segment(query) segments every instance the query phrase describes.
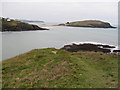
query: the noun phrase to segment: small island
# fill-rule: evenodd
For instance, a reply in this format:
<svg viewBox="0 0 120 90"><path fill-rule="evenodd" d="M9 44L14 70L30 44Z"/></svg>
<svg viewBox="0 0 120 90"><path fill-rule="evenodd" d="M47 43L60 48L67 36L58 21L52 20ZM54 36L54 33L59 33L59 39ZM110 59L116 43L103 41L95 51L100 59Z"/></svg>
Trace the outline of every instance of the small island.
<svg viewBox="0 0 120 90"><path fill-rule="evenodd" d="M25 23L20 21L7 18L1 18L0 21L2 21L2 29L0 31L4 32L5 31L29 31L42 30L47 30L49 29L39 27L39 26L31 24Z"/></svg>
<svg viewBox="0 0 120 90"><path fill-rule="evenodd" d="M78 21L72 22L68 22L64 25L66 26L79 27L84 27L97 28L117 28L112 26L111 27L110 23L97 20L87 20L83 21Z"/></svg>

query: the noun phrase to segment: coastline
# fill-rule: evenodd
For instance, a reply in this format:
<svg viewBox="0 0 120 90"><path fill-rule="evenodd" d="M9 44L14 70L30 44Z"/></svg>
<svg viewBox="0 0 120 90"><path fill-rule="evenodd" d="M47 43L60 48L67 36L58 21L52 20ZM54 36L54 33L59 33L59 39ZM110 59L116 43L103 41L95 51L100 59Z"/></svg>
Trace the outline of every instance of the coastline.
<svg viewBox="0 0 120 90"><path fill-rule="evenodd" d="M113 52L115 50L119 50L118 46L109 44L102 43L94 42L86 41L84 42L73 42L67 43L58 48L55 49L60 49L66 45L70 45L75 44L79 45L80 44L87 44L100 45L107 45L112 47L116 47L114 48L108 48L112 51L109 53L107 54L116 54L117 56L117 53ZM1 59L0 61L4 61L4 60L12 58L20 55L28 52L32 50L34 49L32 49L27 51L26 51L19 54L5 59ZM45 47L47 48L33 48L36 49L46 49L50 47ZM54 48L56 47L52 47L50 48ZM120 54L118 52L119 56Z"/></svg>
<svg viewBox="0 0 120 90"><path fill-rule="evenodd" d="M58 27L62 26L63 27L67 27L64 25L37 25L40 27Z"/></svg>
<svg viewBox="0 0 120 90"><path fill-rule="evenodd" d="M118 45L113 45L104 43L94 42L87 41L83 42L73 42L65 44L64 45L63 49L65 46L79 45L83 45L86 44L90 45L89 44L98 46L97 45L99 46L97 47L99 47L102 49L109 49L111 51L107 54L114 54L118 55L116 54L120 55L120 52L118 51L119 52L114 52L114 50L120 50L119 49ZM101 47L102 46L106 46L108 47L103 48L105 47ZM99 45L101 45L100 47ZM98 50L98 52L99 52L99 51Z"/></svg>

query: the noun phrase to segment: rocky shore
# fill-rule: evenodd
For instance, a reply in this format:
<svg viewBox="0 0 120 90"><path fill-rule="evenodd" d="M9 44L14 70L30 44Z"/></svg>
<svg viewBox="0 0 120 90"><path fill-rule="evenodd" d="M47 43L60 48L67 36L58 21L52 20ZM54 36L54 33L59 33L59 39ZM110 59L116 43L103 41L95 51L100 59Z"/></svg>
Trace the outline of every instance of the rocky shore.
<svg viewBox="0 0 120 90"><path fill-rule="evenodd" d="M107 45L97 44L86 43L82 44L74 44L74 43L71 45L66 45L60 49L63 49L67 51L72 52L85 51L92 51L97 52L110 53L115 53L113 54L117 53L115 54L120 54L120 50L113 50L113 52L110 50L116 47L114 46Z"/></svg>
<svg viewBox="0 0 120 90"><path fill-rule="evenodd" d="M120 55L120 50L113 50L113 53L116 54Z"/></svg>

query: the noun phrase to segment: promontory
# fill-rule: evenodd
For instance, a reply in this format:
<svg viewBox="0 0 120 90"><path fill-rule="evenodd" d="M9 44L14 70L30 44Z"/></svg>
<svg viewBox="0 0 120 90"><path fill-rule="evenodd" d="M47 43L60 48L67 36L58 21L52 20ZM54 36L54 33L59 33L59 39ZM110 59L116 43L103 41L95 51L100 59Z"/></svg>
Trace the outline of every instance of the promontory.
<svg viewBox="0 0 120 90"><path fill-rule="evenodd" d="M111 27L110 23L101 21L99 20L86 20L84 21L78 21L72 22L68 22L64 25L66 26L79 27L85 27L98 28L117 28L112 26Z"/></svg>
<svg viewBox="0 0 120 90"><path fill-rule="evenodd" d="M2 32L7 31L29 31L42 30L47 30L49 29L38 27L40 26L35 25L22 22L17 20L6 18L1 18L0 20L2 23L2 29L0 31L4 31Z"/></svg>

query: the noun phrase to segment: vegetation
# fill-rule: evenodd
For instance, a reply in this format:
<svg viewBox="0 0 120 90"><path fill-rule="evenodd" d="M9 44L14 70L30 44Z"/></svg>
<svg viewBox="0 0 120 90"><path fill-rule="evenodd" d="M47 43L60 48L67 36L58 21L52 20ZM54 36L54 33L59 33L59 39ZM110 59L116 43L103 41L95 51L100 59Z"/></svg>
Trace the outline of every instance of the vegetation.
<svg viewBox="0 0 120 90"><path fill-rule="evenodd" d="M67 22L66 25L67 26L80 27L86 27L99 28L116 28L112 26L109 24L109 23L101 21L95 20L87 20L85 21L81 21L71 22Z"/></svg>
<svg viewBox="0 0 120 90"><path fill-rule="evenodd" d="M3 88L111 88L116 87L117 89L118 83L118 58L120 58L119 56L115 55L107 54L100 52L90 52L86 51L76 52L68 52L64 50L51 48L46 48L48 49L35 49L31 51L12 58L7 60L5 60L1 63L3 63L2 71L3 75L3 83L2 81Z"/></svg>
<svg viewBox="0 0 120 90"><path fill-rule="evenodd" d="M0 19L2 22L2 31L25 31L38 30L49 30L47 29L38 27L37 25L34 25L26 23L20 21L7 18L2 18Z"/></svg>

